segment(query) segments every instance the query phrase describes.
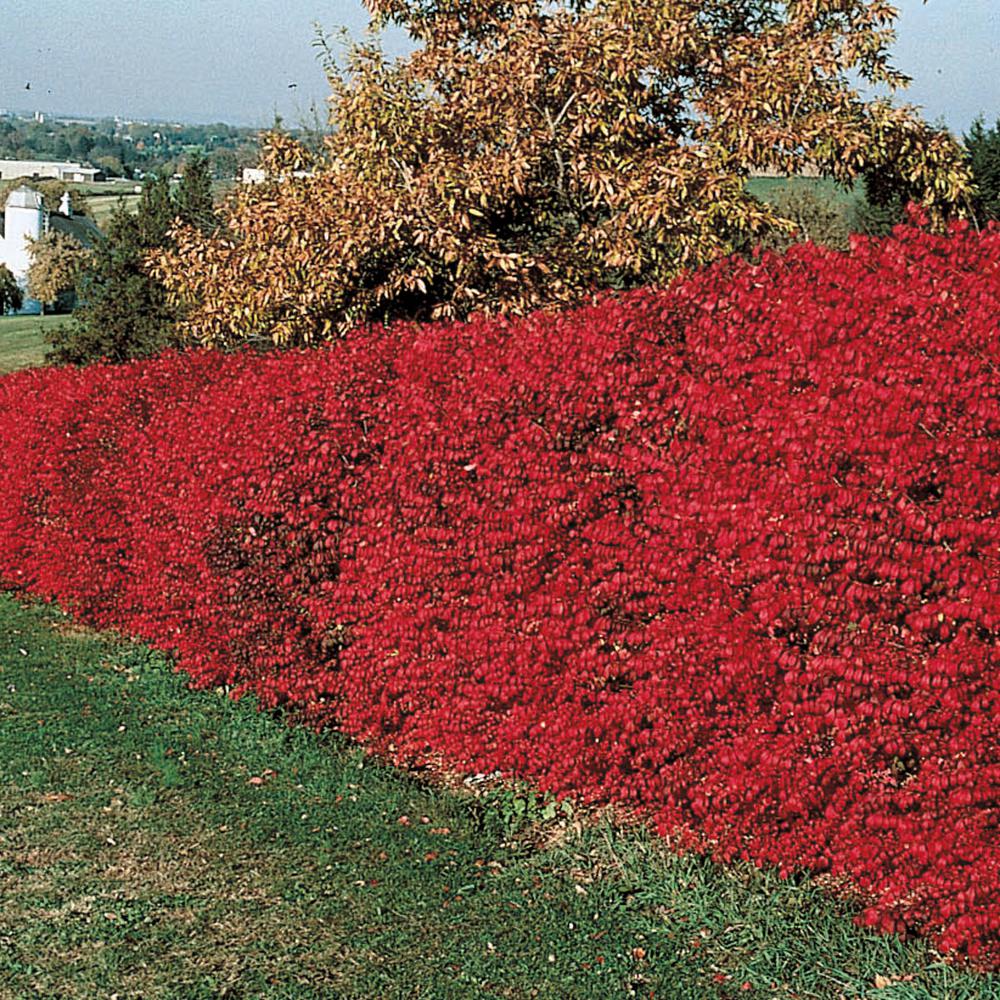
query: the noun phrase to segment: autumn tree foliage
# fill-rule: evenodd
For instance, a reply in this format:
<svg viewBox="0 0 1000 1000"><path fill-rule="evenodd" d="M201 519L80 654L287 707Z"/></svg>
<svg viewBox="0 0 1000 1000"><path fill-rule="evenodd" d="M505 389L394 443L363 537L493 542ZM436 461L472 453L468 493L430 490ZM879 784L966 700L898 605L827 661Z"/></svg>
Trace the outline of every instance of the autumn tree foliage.
<svg viewBox="0 0 1000 1000"><path fill-rule="evenodd" d="M778 213L745 194L744 179L757 167L794 173L807 164L847 184L866 171L904 187L938 215L963 204L969 174L954 140L886 101L861 99L857 84L904 84L887 59L895 11L883 0L688 0L567 2L468 0L370 2L376 28L391 21L408 29L419 47L409 55L391 61L371 38L350 48L343 72L331 65L331 134L318 158L283 135L268 136L263 156L272 183L240 190L229 203L223 229L209 237L188 228L176 233L176 247L155 257L154 269L176 301L190 308L183 329L189 339L210 345L262 339L290 345L333 336L364 320L461 317L474 312L516 312L578 300L600 288L664 282L682 266L699 264L789 226Z"/></svg>
<svg viewBox="0 0 1000 1000"><path fill-rule="evenodd" d="M73 292L92 259L92 254L72 237L54 229L31 242L30 249L31 261L28 273L28 294L44 305L55 303L61 297Z"/></svg>

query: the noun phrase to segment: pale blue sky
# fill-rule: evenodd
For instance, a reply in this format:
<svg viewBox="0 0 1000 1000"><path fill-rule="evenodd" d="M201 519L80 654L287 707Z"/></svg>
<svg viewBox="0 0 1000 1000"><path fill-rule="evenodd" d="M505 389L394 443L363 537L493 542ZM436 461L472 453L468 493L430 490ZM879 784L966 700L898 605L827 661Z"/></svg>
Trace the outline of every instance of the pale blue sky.
<svg viewBox="0 0 1000 1000"><path fill-rule="evenodd" d="M360 33L367 18L360 0L37 0L0 0L0 109L175 119L197 122L225 121L237 124L267 124L277 110L290 125L307 117L314 101L321 109L328 90L312 44L316 21L330 29L342 24ZM1000 117L1000 0L896 0L901 12L896 65L915 79L906 99L923 106L929 120L944 119L954 130L963 131L974 116L983 111L990 123Z"/></svg>

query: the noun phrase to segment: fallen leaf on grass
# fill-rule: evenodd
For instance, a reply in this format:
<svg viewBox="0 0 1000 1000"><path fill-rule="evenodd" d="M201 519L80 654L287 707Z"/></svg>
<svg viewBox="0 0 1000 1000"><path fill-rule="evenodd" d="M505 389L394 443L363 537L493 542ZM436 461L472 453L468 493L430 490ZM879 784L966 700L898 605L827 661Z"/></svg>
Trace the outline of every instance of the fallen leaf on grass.
<svg viewBox="0 0 1000 1000"><path fill-rule="evenodd" d="M874 985L876 989L884 989L901 982L911 982L914 978L914 974L896 975L885 976L876 974L874 978Z"/></svg>

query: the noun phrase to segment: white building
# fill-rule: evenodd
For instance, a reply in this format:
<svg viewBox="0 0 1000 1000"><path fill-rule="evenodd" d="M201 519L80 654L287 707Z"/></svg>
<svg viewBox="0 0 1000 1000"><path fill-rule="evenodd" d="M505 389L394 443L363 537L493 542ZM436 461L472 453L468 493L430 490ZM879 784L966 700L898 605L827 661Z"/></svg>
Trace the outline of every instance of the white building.
<svg viewBox="0 0 1000 1000"><path fill-rule="evenodd" d="M248 185L255 185L265 183L270 179L266 170L262 168L244 167L242 171L242 183ZM311 171L298 170L292 172L291 176L295 178L308 178L314 176ZM282 175L280 179L284 179L286 175Z"/></svg>
<svg viewBox="0 0 1000 1000"><path fill-rule="evenodd" d="M43 199L39 193L25 186L19 186L8 194L0 228L0 264L6 265L21 286L25 286L30 265L30 240L38 239L46 229Z"/></svg>
<svg viewBox="0 0 1000 1000"><path fill-rule="evenodd" d="M0 180L6 180L24 178L38 179L53 178L68 182L92 182L105 179L103 173L95 168L87 167L75 162L23 160L10 160L0 159Z"/></svg>
<svg viewBox="0 0 1000 1000"><path fill-rule="evenodd" d="M85 247L92 247L100 237L100 231L90 219L73 215L68 193L64 194L59 212L46 212L41 194L22 184L9 192L0 221L0 265L6 265L22 289L26 289L28 271L31 263L30 242L50 231L64 232ZM40 311L40 304L26 298L22 311L32 313Z"/></svg>

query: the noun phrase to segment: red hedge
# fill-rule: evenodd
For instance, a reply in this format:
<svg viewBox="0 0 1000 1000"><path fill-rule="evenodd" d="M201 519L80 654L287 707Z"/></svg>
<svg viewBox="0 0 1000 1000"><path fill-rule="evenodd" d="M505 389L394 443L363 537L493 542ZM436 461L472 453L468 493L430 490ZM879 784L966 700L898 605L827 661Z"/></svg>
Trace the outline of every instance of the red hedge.
<svg viewBox="0 0 1000 1000"><path fill-rule="evenodd" d="M842 255L807 246L756 264L727 261L664 292L643 291L564 315L361 332L342 344L309 353L171 356L131 366L25 372L0 380L0 576L13 584L173 651L198 684L231 683L271 705L285 702L405 761L438 756L469 770L518 772L548 789L645 807L663 829L728 856L846 876L870 898L865 920L886 930L929 933L940 948L1000 967L1000 546L1000 232L956 230L946 238L907 229Z"/></svg>

